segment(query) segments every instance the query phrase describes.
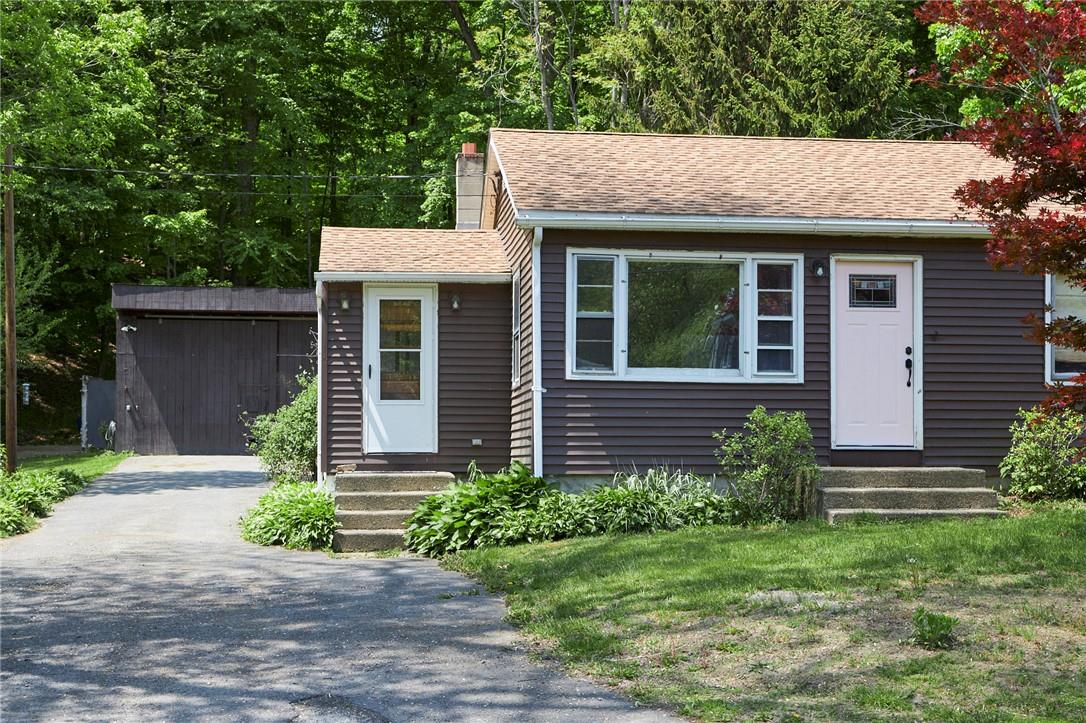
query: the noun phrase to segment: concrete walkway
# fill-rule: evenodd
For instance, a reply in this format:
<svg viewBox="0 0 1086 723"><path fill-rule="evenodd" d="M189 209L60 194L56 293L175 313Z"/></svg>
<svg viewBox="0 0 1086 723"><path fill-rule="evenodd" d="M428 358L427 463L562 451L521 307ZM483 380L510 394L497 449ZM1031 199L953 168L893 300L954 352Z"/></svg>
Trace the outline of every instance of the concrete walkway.
<svg viewBox="0 0 1086 723"><path fill-rule="evenodd" d="M262 476L249 458L144 457L125 460L118 469L59 506L37 531L0 543L2 559L2 665L2 720L187 720L456 721L661 721L668 716L638 708L611 691L528 660L517 634L502 621L505 606L462 576L441 570L431 560L342 558L249 545L239 539L235 522L266 488Z"/></svg>

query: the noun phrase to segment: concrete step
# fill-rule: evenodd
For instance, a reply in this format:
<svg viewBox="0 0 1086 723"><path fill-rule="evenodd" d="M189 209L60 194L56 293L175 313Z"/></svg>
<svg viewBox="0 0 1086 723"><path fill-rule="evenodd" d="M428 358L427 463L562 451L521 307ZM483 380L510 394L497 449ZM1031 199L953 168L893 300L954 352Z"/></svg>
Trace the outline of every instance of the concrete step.
<svg viewBox="0 0 1086 723"><path fill-rule="evenodd" d="M440 491L456 480L449 472L344 472L336 474L335 481L336 492L383 492L420 491Z"/></svg>
<svg viewBox="0 0 1086 723"><path fill-rule="evenodd" d="M851 487L835 488L821 487L818 492L819 509L923 509L930 510L953 509L972 509L976 510L995 509L998 504L998 494L989 488L896 487L879 487L863 488Z"/></svg>
<svg viewBox="0 0 1086 723"><path fill-rule="evenodd" d="M403 528L407 519L412 514L412 510L357 511L347 511L337 510L336 516L343 530L379 530Z"/></svg>
<svg viewBox="0 0 1086 723"><path fill-rule="evenodd" d="M420 502L433 493L432 491L401 491L397 492L336 492L335 499L337 509L345 511L362 510L381 511L388 510L415 509Z"/></svg>
<svg viewBox="0 0 1086 723"><path fill-rule="evenodd" d="M822 467L819 488L874 488L878 487L891 488L973 488L986 487L984 470L955 467Z"/></svg>
<svg viewBox="0 0 1086 723"><path fill-rule="evenodd" d="M334 533L333 542L333 550L339 552L363 552L389 550L403 547L403 531L398 529L382 529L380 530L339 530Z"/></svg>
<svg viewBox="0 0 1086 723"><path fill-rule="evenodd" d="M919 520L952 517L965 518L997 517L1002 516L1003 512L993 509L941 509L937 510L925 509L828 509L823 512L824 519L831 524L860 518L873 517L880 520Z"/></svg>

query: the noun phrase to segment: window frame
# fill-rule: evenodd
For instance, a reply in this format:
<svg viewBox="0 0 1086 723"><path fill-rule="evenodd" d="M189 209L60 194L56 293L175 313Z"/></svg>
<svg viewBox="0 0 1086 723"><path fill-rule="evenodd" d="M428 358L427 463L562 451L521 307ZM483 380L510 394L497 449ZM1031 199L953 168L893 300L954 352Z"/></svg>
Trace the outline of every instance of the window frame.
<svg viewBox="0 0 1086 723"><path fill-rule="evenodd" d="M619 322L620 318L619 299L625 296L618 293L620 273L620 261L616 254L584 252L570 258L566 273L573 291L566 298L572 300L571 319L567 326L567 346L570 350L567 356L567 367L570 372L587 378L606 378L616 375L619 371ZM612 352L611 356L612 366L610 370L600 369L590 369L580 370L576 369L576 332L577 322L579 318L594 319L610 319L612 323ZM611 261L612 267L612 303L610 312L582 312L577 309L578 268L577 263L578 259ZM626 318L623 312L621 318Z"/></svg>
<svg viewBox="0 0 1086 723"><path fill-rule="evenodd" d="M513 275L511 286L512 303L511 316L511 352L512 356L511 377L511 385L514 389L521 384L522 370L522 356L523 352L522 339L522 315L521 296L522 286L521 274L519 270Z"/></svg>
<svg viewBox="0 0 1086 723"><path fill-rule="evenodd" d="M1044 345L1044 368L1045 383L1050 385L1061 384L1072 386L1079 386L1076 382L1072 381L1076 374L1070 373L1057 374L1055 370L1055 348L1051 342L1046 341ZM1045 302L1044 321L1046 326L1050 325L1054 318L1055 287L1052 274L1044 274L1044 298Z"/></svg>
<svg viewBox="0 0 1086 723"><path fill-rule="evenodd" d="M803 384L804 377L804 253L700 251L684 250L566 247L565 350L565 379L570 380L590 380L628 382L683 382L708 383ZM628 314L629 262L635 260L739 263L741 312L739 342L739 370L726 370L665 368L629 368L628 363L629 330ZM577 260L584 257L614 258L614 298L613 371L576 370ZM757 336L757 266L759 262L773 264L791 263L793 267L792 311L793 333L793 372L756 372Z"/></svg>

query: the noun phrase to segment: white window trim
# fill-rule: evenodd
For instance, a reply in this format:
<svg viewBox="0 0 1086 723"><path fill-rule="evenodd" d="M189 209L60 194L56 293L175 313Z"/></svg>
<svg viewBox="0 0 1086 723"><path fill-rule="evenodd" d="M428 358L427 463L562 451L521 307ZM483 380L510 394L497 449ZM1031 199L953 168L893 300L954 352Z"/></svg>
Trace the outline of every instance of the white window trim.
<svg viewBox="0 0 1086 723"><path fill-rule="evenodd" d="M1070 386L1078 386L1072 380L1077 374L1055 374L1055 352L1053 343L1045 341L1044 346L1044 373L1045 383L1050 385L1063 384ZM1052 274L1045 274L1044 279L1045 308L1044 315L1044 322L1046 327L1050 325L1055 318L1052 309L1054 305L1054 287Z"/></svg>
<svg viewBox="0 0 1086 723"><path fill-rule="evenodd" d="M750 253L644 249L566 247L566 289L565 376L567 380L592 380L622 382L665 382L775 384L803 384L804 377L804 255L784 253ZM739 370L660 369L629 369L627 364L628 332L628 262L631 257L670 260L736 261L741 263L741 303L743 307L740 329ZM613 257L615 280L613 371L588 371L575 369L576 289L576 258L581 256ZM794 372L754 372L755 332L757 317L755 265L759 262L793 263Z"/></svg>
<svg viewBox="0 0 1086 723"><path fill-rule="evenodd" d="M521 384L523 343L522 325L523 321L520 296L522 291L521 284L521 274L518 270L512 277L512 326L511 330L512 348L512 364L511 371L512 387L516 388Z"/></svg>

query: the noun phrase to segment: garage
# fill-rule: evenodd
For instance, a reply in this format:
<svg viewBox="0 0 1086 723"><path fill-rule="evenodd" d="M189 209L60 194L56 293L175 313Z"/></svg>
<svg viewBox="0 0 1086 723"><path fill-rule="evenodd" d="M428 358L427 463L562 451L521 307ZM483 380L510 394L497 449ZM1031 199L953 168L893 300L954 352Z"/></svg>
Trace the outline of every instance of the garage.
<svg viewBox="0 0 1086 723"><path fill-rule="evenodd" d="M274 410L289 400L297 386L295 379L299 371L314 369L316 334L316 303L313 289L172 287L168 286L114 285L112 298L117 317L116 370L116 449L146 454L246 454L247 439L245 419Z"/></svg>

